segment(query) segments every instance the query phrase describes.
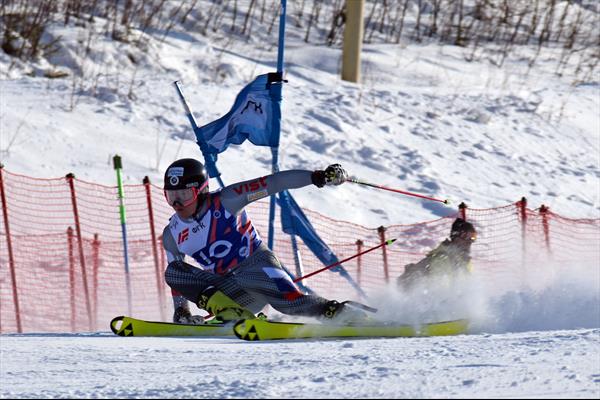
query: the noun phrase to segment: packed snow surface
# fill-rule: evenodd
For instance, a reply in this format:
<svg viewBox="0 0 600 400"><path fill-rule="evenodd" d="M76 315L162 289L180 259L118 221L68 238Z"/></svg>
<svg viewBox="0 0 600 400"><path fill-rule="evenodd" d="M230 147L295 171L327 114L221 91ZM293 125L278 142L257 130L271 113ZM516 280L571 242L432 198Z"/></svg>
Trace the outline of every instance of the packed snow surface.
<svg viewBox="0 0 600 400"><path fill-rule="evenodd" d="M1 397L7 398L395 398L597 398L600 393L600 373L598 356L600 329L575 330L466 335L451 337L429 338L266 342L248 342L226 338L122 338L107 334L83 335L11 335L2 337Z"/></svg>

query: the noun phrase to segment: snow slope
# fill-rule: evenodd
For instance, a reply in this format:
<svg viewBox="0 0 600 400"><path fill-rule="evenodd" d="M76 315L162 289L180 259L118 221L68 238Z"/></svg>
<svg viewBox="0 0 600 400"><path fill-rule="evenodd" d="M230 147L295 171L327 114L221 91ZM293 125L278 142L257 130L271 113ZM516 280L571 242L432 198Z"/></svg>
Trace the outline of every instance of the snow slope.
<svg viewBox="0 0 600 400"><path fill-rule="evenodd" d="M573 218L600 217L600 97L598 80L573 86L569 74L557 77L551 52L532 68L519 59L507 61L503 67L465 61L467 49L430 44L364 45L362 86L339 80L340 50L289 39L285 55L287 84L284 90L280 168L318 169L338 161L352 174L365 180L453 201L451 207L352 184L330 190L308 188L294 191L300 205L332 217L369 226L419 222L451 213L462 200L473 208L489 208L514 202L525 196L533 209L544 203L555 212ZM18 66L8 69L11 59L0 53L3 77L0 81L2 126L0 152L7 170L38 177L58 177L72 171L79 178L108 185L116 184L111 162L114 153L123 157L125 183L140 183L146 174L158 185L165 167L177 157L201 155L172 83L178 79L200 125L209 122L228 112L238 91L256 75L274 70L277 47L264 44L174 31L162 42L151 38L146 52L99 36L87 58L76 53L81 28L57 26L50 30L50 37L64 37L64 50L51 60L63 70L75 63L88 72L88 80L75 76L59 79L26 76L45 67ZM220 155L218 164L226 184L270 173L271 151L244 143ZM135 70L126 54L136 58Z"/></svg>

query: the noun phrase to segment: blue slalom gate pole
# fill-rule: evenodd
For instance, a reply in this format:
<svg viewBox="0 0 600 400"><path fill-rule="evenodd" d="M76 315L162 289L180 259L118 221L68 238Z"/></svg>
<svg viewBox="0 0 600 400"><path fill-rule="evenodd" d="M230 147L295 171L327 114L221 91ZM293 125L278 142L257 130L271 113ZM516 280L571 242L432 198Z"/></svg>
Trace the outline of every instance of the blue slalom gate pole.
<svg viewBox="0 0 600 400"><path fill-rule="evenodd" d="M285 30L285 24L287 0L281 0L281 9L279 27L278 58L277 56L277 72L283 80L283 62L284 52ZM275 216L276 196L272 195L270 199L269 227L268 232L268 247L273 251L274 241L274 224ZM278 147L271 147L272 159L272 172L275 173L279 171L278 160ZM278 83L281 91L282 81ZM281 132L277 132L278 137Z"/></svg>
<svg viewBox="0 0 600 400"><path fill-rule="evenodd" d="M197 139L197 143L202 151L205 161L207 171L210 177L218 179L216 180L222 189L224 184L221 178L221 175L216 166L215 156L206 152L205 151L207 145L200 140L201 135L196 134ZM199 127L189 105L186 100L181 89L179 81L174 81L174 85L186 112L186 114L190 122L195 133L198 133Z"/></svg>

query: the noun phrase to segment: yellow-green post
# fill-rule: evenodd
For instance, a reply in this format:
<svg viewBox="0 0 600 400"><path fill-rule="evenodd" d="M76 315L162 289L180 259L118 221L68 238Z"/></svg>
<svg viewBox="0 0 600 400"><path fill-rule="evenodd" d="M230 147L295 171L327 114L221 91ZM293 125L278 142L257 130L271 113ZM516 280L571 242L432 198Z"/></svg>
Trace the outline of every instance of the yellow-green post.
<svg viewBox="0 0 600 400"><path fill-rule="evenodd" d="M128 248L126 224L126 218L124 200L124 193L121 174L122 164L121 158L118 154L113 157L113 164L116 171L117 179L119 206L120 220L122 229L122 233L124 249L124 255L125 275L127 294L129 317L132 313L132 294L131 283L128 260Z"/></svg>

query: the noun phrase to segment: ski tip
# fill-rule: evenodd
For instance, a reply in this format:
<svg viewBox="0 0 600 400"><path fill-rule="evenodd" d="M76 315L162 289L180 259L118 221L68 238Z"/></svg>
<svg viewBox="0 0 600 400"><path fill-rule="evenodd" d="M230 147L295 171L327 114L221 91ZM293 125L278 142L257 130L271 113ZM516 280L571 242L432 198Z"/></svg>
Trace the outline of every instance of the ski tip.
<svg viewBox="0 0 600 400"><path fill-rule="evenodd" d="M120 330L122 321L124 320L125 316L117 316L111 320L110 325L111 330L114 334L118 335Z"/></svg>

